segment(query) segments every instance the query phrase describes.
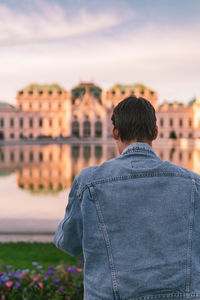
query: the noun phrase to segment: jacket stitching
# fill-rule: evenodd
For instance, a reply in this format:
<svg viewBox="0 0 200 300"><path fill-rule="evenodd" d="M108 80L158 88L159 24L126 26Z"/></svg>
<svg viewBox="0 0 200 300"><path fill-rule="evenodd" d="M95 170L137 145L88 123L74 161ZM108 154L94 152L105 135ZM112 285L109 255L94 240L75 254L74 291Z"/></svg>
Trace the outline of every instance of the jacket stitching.
<svg viewBox="0 0 200 300"><path fill-rule="evenodd" d="M86 185L81 189L78 191L77 196L81 198L81 194L89 187L93 187L91 186L104 183L107 183L117 181L126 180L136 178L155 177L163 177L167 176L176 177L180 177L188 179L192 179L191 175L186 175L178 173L168 172L159 172L157 173L140 173L132 175L128 175L112 177L98 180L91 182ZM196 180L194 179L193 179L194 181Z"/></svg>
<svg viewBox="0 0 200 300"><path fill-rule="evenodd" d="M164 298L177 297L186 298L191 297L189 298L195 297L199 297L200 295L200 293L188 293L190 294L186 293L172 293L168 294L162 294L152 295L136 297L127 299L128 300L142 300L151 299L162 298L166 297Z"/></svg>
<svg viewBox="0 0 200 300"><path fill-rule="evenodd" d="M95 193L93 185L92 187L91 185L90 189L94 199L98 215L102 231L105 241L108 255L110 267L111 269L111 274L113 287L113 291L115 296L115 299L118 300L119 298L119 294L117 282L116 277L116 273L114 265L114 263L112 255L112 251L110 242L106 227L104 221L103 215L101 210L100 205L97 199Z"/></svg>
<svg viewBox="0 0 200 300"><path fill-rule="evenodd" d="M195 196L194 198L195 186L195 181L196 180L192 179L192 183L191 200L191 209L189 219L189 225L188 242L187 259L187 271L186 288L186 292L189 293L190 291L191 271L191 259L192 241L192 234L194 219L194 206L195 200L194 202Z"/></svg>

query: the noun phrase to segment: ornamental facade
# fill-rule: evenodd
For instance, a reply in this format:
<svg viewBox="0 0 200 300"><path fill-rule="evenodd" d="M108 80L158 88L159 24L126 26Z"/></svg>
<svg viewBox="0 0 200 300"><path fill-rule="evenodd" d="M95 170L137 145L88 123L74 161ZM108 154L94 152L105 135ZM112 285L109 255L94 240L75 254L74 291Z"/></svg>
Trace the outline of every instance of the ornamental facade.
<svg viewBox="0 0 200 300"><path fill-rule="evenodd" d="M200 100L194 99L188 103L180 103L176 102L172 103L165 102L158 106L158 100L157 93L153 90L141 84L129 85L115 85L106 91L102 89L93 83L82 82L68 92L57 84L45 85L32 84L17 92L16 95L16 106L0 102L0 140L13 141L24 139L35 140L33 139L48 138L58 139L65 138L71 138L79 140L91 138L104 140L112 136L112 131L111 117L113 109L120 101L129 96L134 95L138 97L143 97L150 101L156 110L159 130L159 140L183 138L187 139L200 138Z"/></svg>

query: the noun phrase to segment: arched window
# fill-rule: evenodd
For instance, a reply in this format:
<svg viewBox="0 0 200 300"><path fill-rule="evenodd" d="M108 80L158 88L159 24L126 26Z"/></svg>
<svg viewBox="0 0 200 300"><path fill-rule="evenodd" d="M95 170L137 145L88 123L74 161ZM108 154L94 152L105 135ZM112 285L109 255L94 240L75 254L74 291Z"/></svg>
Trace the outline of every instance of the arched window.
<svg viewBox="0 0 200 300"><path fill-rule="evenodd" d="M33 125L33 119L31 117L29 120L29 125L32 129Z"/></svg>
<svg viewBox="0 0 200 300"><path fill-rule="evenodd" d="M11 152L10 155L10 161L13 162L14 160L14 152Z"/></svg>
<svg viewBox="0 0 200 300"><path fill-rule="evenodd" d="M85 121L83 124L83 136L85 137L89 137L91 134L91 125L89 121Z"/></svg>
<svg viewBox="0 0 200 300"><path fill-rule="evenodd" d="M89 160L91 155L91 147L89 146L84 146L83 151L83 155L85 160Z"/></svg>
<svg viewBox="0 0 200 300"><path fill-rule="evenodd" d="M72 157L75 161L76 160L79 158L80 154L80 147L78 146L73 146L72 149Z"/></svg>
<svg viewBox="0 0 200 300"><path fill-rule="evenodd" d="M163 159L163 152L160 152L160 157L162 161Z"/></svg>
<svg viewBox="0 0 200 300"><path fill-rule="evenodd" d="M23 162L24 160L24 153L22 152L20 152L20 161Z"/></svg>
<svg viewBox="0 0 200 300"><path fill-rule="evenodd" d="M73 121L72 124L72 136L80 137L79 136L79 122L77 121Z"/></svg>
<svg viewBox="0 0 200 300"><path fill-rule="evenodd" d="M177 137L175 131L171 131L169 137L171 139L177 139Z"/></svg>
<svg viewBox="0 0 200 300"><path fill-rule="evenodd" d="M4 140L4 133L2 132L0 132L0 140Z"/></svg>
<svg viewBox="0 0 200 300"><path fill-rule="evenodd" d="M102 123L99 121L98 120L95 124L95 137L102 137Z"/></svg>
<svg viewBox="0 0 200 300"><path fill-rule="evenodd" d="M173 125L173 119L170 119L169 122L170 127L174 126Z"/></svg>
<svg viewBox="0 0 200 300"><path fill-rule="evenodd" d="M102 146L95 146L95 156L97 160L100 160L102 156Z"/></svg>
<svg viewBox="0 0 200 300"><path fill-rule="evenodd" d="M193 134L191 133L189 133L188 136L188 138L193 138Z"/></svg>
<svg viewBox="0 0 200 300"><path fill-rule="evenodd" d="M33 152L30 152L29 155L29 161L32 162L34 158L33 156Z"/></svg>
<svg viewBox="0 0 200 300"><path fill-rule="evenodd" d="M43 125L43 119L41 117L39 120L39 127L42 127Z"/></svg>

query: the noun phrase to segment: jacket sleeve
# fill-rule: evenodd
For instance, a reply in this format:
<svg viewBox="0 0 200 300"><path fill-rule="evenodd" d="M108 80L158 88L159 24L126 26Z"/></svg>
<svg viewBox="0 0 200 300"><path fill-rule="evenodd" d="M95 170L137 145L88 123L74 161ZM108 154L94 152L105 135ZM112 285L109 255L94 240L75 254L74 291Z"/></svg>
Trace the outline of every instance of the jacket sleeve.
<svg viewBox="0 0 200 300"><path fill-rule="evenodd" d="M69 196L64 218L60 223L55 233L54 239L54 243L56 247L73 256L76 256L82 253L82 232L83 230L82 219L80 203L80 199L77 192L78 192L78 184L76 179L75 179L72 186Z"/></svg>

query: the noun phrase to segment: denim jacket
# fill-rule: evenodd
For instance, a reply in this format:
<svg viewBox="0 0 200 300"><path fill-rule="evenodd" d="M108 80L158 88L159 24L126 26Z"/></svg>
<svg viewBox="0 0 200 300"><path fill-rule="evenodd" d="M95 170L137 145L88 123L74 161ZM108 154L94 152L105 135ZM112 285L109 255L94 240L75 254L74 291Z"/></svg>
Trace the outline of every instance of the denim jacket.
<svg viewBox="0 0 200 300"><path fill-rule="evenodd" d="M84 259L84 300L121 300L178 299L182 298L191 299L200 299L200 176L168 161L163 162L148 144L140 143L133 143L126 148L121 155L100 165L83 169L73 182L64 218L59 225L55 234L54 242L57 247L73 256L83 253Z"/></svg>

